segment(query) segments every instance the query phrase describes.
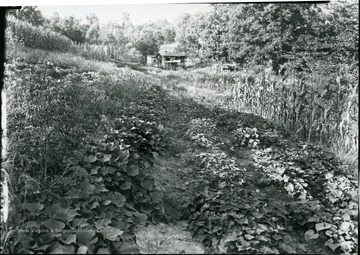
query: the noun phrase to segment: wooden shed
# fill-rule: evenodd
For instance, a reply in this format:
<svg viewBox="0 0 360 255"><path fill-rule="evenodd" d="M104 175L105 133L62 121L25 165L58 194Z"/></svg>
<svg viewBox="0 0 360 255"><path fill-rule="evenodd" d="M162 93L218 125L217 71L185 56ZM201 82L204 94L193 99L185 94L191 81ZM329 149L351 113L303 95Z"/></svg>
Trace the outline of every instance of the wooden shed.
<svg viewBox="0 0 360 255"><path fill-rule="evenodd" d="M179 67L184 67L185 65L186 55L185 53L175 52L170 52L164 51L154 55L148 55L147 58L147 66L163 67L164 68L168 70L173 69L171 70L175 70Z"/></svg>
<svg viewBox="0 0 360 255"><path fill-rule="evenodd" d="M159 52L159 63L163 68L168 69L173 69L173 70L177 69L177 67L185 67L186 55L185 53L175 52L170 52L164 51L166 52Z"/></svg>

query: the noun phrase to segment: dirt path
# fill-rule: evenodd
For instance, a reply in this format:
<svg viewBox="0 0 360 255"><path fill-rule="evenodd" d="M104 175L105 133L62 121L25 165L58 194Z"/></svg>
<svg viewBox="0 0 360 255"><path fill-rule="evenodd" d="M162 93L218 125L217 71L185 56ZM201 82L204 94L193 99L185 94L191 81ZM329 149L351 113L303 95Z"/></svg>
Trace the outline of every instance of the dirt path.
<svg viewBox="0 0 360 255"><path fill-rule="evenodd" d="M181 79L174 79L170 86L165 87L168 91L170 95L167 102L167 107L168 121L165 126L168 130L172 145L166 157L158 160L154 175L158 187L163 191L164 197L166 215L168 216L168 222L157 224L151 224L146 227L139 230L136 235L139 248L142 253L163 253L167 254L176 253L205 253L205 247L200 241L192 237L192 233L188 230L188 219L191 213L189 208L183 206L191 203L198 193L195 189L196 180L194 180L194 156L207 150L197 147L193 142L185 138L186 131L189 129L191 120L201 118L203 113L207 115L213 115L213 109L210 109L203 104L203 98L197 94L197 88L188 81ZM248 149L237 155L237 161L240 167L251 167L252 163L251 153ZM225 130L221 130L221 140L230 140ZM206 93L214 95L214 91L206 90Z"/></svg>
<svg viewBox="0 0 360 255"><path fill-rule="evenodd" d="M171 141L171 146L165 158L159 158L153 174L157 185L164 195L164 206L166 214L168 217L166 223L151 224L146 227L139 230L136 234L137 243L141 252L147 254L177 254L181 253L190 254L203 254L205 251L203 244L192 237L192 233L187 228L187 221L190 211L182 205L191 202L194 196L194 191L191 184L192 180L193 167L191 162L194 154L192 143L183 138L187 128L187 123L190 118L188 108L184 102L182 92L168 92L172 94L167 103L167 108L168 120L165 127L169 133Z"/></svg>

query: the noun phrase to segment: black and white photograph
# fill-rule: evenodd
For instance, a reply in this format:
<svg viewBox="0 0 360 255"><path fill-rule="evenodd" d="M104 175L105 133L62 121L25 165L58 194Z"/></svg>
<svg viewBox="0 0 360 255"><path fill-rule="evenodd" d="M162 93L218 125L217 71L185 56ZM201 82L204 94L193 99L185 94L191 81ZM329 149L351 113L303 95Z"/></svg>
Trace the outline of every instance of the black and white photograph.
<svg viewBox="0 0 360 255"><path fill-rule="evenodd" d="M78 1L4 1L0 5L1 78L1 229L0 254L305 254L358 255L359 200L358 137L359 125L359 0L304 1L170 1Z"/></svg>

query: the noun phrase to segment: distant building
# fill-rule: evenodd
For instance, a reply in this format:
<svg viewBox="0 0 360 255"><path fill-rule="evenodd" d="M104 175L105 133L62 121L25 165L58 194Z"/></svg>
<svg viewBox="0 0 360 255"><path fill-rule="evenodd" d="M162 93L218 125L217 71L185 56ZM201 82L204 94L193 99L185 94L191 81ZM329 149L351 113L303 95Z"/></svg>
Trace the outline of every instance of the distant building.
<svg viewBox="0 0 360 255"><path fill-rule="evenodd" d="M169 69L175 69L178 67L184 67L185 65L186 55L185 53L173 52L168 52L164 51L166 52L159 52L160 61L160 65L164 68L168 70Z"/></svg>
<svg viewBox="0 0 360 255"><path fill-rule="evenodd" d="M159 65L159 61L158 54L154 55L148 55L147 58L147 65L150 66L157 66Z"/></svg>
<svg viewBox="0 0 360 255"><path fill-rule="evenodd" d="M171 70L176 70L178 66L179 67L184 67L185 65L186 55L185 53L173 52L169 52L166 51L162 52L157 53L159 54L153 55L148 55L147 58L147 65L149 66L153 66L162 67L168 70L173 69Z"/></svg>

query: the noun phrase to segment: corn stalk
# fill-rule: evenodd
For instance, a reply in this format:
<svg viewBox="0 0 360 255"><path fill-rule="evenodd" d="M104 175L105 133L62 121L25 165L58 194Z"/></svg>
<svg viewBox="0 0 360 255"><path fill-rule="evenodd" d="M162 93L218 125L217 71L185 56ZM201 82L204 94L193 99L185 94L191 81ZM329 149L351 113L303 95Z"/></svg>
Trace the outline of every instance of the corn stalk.
<svg viewBox="0 0 360 255"><path fill-rule="evenodd" d="M239 110L247 109L248 112L254 113L282 124L288 130L301 136L305 140L322 144L334 148L342 154L357 160L358 146L358 84L357 82L358 74L357 70L352 73L348 71L346 72L340 70L338 74L336 74L332 77L326 77L319 75L299 75L295 73L291 73L284 77L262 74L255 76L254 81L250 83L248 77L244 79L244 74L239 74L235 79L235 83L227 86L231 86L230 90L233 98L233 105Z"/></svg>

